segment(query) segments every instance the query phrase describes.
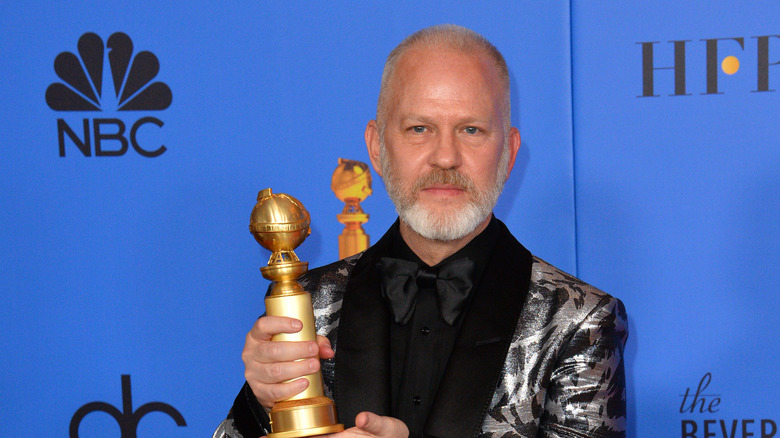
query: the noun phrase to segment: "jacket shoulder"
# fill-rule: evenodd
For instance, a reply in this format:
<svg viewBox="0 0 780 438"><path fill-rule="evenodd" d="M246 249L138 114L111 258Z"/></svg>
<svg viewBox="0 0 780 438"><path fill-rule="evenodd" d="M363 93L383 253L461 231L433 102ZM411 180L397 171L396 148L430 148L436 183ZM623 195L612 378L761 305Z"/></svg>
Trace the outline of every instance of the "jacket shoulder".
<svg viewBox="0 0 780 438"><path fill-rule="evenodd" d="M624 400L622 352L627 336L626 312L621 301L609 294L569 274L538 257L533 256L529 289L508 353L502 376L482 427L483 436L496 437L517 433L527 436L549 433L542 436L564 436L539 430L553 428L551 418L559 418L562 426L574 426L586 436L614 436L589 433L605 420L598 412L609 412L611 428L619 431L624 426L624 404L615 403L613 398ZM586 420L572 425L564 412L578 412L574 407L596 413ZM600 398L582 389L590 387L613 393L615 397ZM599 374L606 369L613 379L605 381L599 376L590 376L589 372ZM560 394L573 395L573 403ZM623 406L622 411L613 409L614 405Z"/></svg>
<svg viewBox="0 0 780 438"><path fill-rule="evenodd" d="M299 281L306 291L312 294L315 299L319 296L338 291L343 292L350 275L355 265L364 253L362 252L351 256L313 269L306 272L299 280Z"/></svg>
<svg viewBox="0 0 780 438"><path fill-rule="evenodd" d="M626 318L626 312L623 303L617 298L597 288L558 268L538 257L534 256L532 265L531 282L529 289L529 301L543 302L548 303L556 313L565 310L564 314L569 321L573 323L583 320L594 311L603 310L615 314L617 318L625 322Z"/></svg>

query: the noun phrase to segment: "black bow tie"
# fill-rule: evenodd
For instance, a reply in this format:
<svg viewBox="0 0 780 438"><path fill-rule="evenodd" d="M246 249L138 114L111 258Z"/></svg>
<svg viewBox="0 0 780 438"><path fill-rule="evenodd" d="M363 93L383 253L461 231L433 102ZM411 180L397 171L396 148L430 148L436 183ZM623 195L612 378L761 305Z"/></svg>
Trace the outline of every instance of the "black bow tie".
<svg viewBox="0 0 780 438"><path fill-rule="evenodd" d="M441 316L450 326L454 324L466 304L468 296L473 286L471 277L474 269L474 264L472 260L465 258L454 260L435 268L419 265L418 263L394 258L383 257L378 264L381 272L382 282L382 295L390 302L395 322L403 325L407 323L412 315L415 307L417 291L421 288L435 288Z"/></svg>

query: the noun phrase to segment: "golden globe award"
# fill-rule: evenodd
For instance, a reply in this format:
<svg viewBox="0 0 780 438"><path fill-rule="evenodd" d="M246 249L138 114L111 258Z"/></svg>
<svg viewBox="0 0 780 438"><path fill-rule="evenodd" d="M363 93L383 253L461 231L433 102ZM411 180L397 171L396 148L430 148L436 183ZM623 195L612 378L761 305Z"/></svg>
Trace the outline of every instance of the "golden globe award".
<svg viewBox="0 0 780 438"><path fill-rule="evenodd" d="M316 336L311 296L296 280L308 270L308 263L300 261L293 251L310 235L310 215L298 199L285 194L273 194L270 188L259 192L256 203L251 214L249 228L258 243L272 253L267 266L260 269L263 277L273 282L269 293L265 300L266 314L296 318L302 322L303 327L298 333L274 335L271 341L316 341ZM304 376L310 382L306 390L288 399L276 403L269 414L272 430L268 438L284 438L307 437L344 431L343 425L337 423L334 402L324 395L321 372Z"/></svg>
<svg viewBox="0 0 780 438"><path fill-rule="evenodd" d="M361 226L369 220L369 215L363 212L360 203L372 193L371 184L371 177L368 165L362 162L339 158L337 167L333 174L331 188L338 199L346 204L341 214L337 215L337 220L346 226L339 238L339 258L342 259L366 250L370 246L369 237Z"/></svg>

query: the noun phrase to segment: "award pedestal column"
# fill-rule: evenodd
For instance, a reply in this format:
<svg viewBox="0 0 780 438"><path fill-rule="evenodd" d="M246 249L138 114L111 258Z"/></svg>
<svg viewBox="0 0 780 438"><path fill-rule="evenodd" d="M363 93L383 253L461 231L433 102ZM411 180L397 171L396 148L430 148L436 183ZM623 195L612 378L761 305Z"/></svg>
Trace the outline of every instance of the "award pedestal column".
<svg viewBox="0 0 780 438"><path fill-rule="evenodd" d="M337 215L337 220L346 226L338 238L339 246L339 258L342 259L353 255L365 250L369 247L369 237L362 228L362 224L368 221L368 215L359 210L359 212L350 212ZM360 209L359 204L356 208Z"/></svg>

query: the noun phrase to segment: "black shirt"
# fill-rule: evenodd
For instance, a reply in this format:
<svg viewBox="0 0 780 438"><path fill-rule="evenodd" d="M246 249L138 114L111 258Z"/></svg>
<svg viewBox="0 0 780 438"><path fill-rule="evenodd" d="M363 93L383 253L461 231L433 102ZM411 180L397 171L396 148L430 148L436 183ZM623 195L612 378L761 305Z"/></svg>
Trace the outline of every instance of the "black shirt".
<svg viewBox="0 0 780 438"><path fill-rule="evenodd" d="M392 416L404 421L410 431L410 436L421 436L427 417L436 395L440 381L444 375L451 351L457 337L468 306L451 327L441 318L435 290L431 288L420 288L416 297L415 310L410 320L403 325L390 321L391 394ZM463 248L434 267L461 258L470 258L474 263L473 286L468 299L470 300L498 239L499 231L497 220L493 217L484 231L477 236ZM391 230L392 242L392 257L416 262L422 266L427 266L406 244L401 237L399 224L397 221Z"/></svg>

